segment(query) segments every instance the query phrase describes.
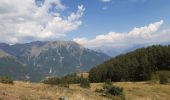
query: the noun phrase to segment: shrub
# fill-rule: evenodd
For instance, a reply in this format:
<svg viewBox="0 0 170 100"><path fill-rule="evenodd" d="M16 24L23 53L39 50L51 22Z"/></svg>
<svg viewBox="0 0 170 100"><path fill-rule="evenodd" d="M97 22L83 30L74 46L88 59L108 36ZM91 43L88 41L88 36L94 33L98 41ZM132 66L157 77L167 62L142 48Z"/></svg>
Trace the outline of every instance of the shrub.
<svg viewBox="0 0 170 100"><path fill-rule="evenodd" d="M97 89L96 87L95 92L96 92L102 93L102 96L106 96L106 97L111 99L112 100L125 100L125 96L123 92L123 88L116 86L113 85L109 82L105 82L102 89Z"/></svg>
<svg viewBox="0 0 170 100"><path fill-rule="evenodd" d="M56 77L50 77L42 81L42 83L47 84L53 85L57 85L60 84L60 79Z"/></svg>
<svg viewBox="0 0 170 100"><path fill-rule="evenodd" d="M90 87L90 83L88 79L86 78L81 78L80 85L80 87L87 88L89 88Z"/></svg>
<svg viewBox="0 0 170 100"><path fill-rule="evenodd" d="M123 95L123 88L114 86L113 86L108 89L108 93L109 93L115 96Z"/></svg>
<svg viewBox="0 0 170 100"><path fill-rule="evenodd" d="M0 82L6 84L14 84L13 79L7 76L3 76L5 77L0 77Z"/></svg>
<svg viewBox="0 0 170 100"><path fill-rule="evenodd" d="M69 83L68 85L67 81L57 77L50 77L42 81L42 83L52 85L57 85L61 87L64 87L69 88Z"/></svg>
<svg viewBox="0 0 170 100"><path fill-rule="evenodd" d="M77 76L75 75L77 74L69 74L63 77L58 78L60 77L49 77L42 81L41 82L45 84L57 85L62 84L67 84L65 83L70 84L80 84L82 78Z"/></svg>
<svg viewBox="0 0 170 100"><path fill-rule="evenodd" d="M124 95L123 94L123 88L111 85L105 84L103 87L104 91L106 94L110 94L116 96Z"/></svg>
<svg viewBox="0 0 170 100"><path fill-rule="evenodd" d="M168 75L164 74L166 73L161 73L159 77L160 77L160 84L167 84L168 82Z"/></svg>
<svg viewBox="0 0 170 100"><path fill-rule="evenodd" d="M124 94L123 93L123 88L116 86L113 85L109 83L108 85L108 82L106 82L103 86L103 93L108 97L113 99L113 98L117 97L121 99L122 100L126 99L125 98Z"/></svg>

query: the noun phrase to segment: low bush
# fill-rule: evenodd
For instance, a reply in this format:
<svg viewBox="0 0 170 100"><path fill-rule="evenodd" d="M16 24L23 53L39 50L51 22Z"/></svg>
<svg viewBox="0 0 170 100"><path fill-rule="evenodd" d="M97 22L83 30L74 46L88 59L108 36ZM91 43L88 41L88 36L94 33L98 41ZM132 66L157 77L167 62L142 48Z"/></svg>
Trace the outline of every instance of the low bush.
<svg viewBox="0 0 170 100"><path fill-rule="evenodd" d="M0 83L9 84L14 84L13 79L7 76L2 76L4 77L0 77Z"/></svg>
<svg viewBox="0 0 170 100"><path fill-rule="evenodd" d="M51 77L47 78L40 82L42 82L42 83L54 85L63 84L67 83L68 84L80 84L82 78L78 76L74 73L73 74L69 74L65 76L58 78L60 77Z"/></svg>
<svg viewBox="0 0 170 100"><path fill-rule="evenodd" d="M106 85L103 86L104 92L104 93L109 94L116 96L124 95L123 94L123 88L111 85L106 84Z"/></svg>
<svg viewBox="0 0 170 100"><path fill-rule="evenodd" d="M57 85L61 87L64 87L69 88L69 83L68 85L67 81L59 79L61 78L56 77L50 77L42 81L42 83L52 85Z"/></svg>
<svg viewBox="0 0 170 100"><path fill-rule="evenodd" d="M57 85L61 83L59 78L55 77L50 77L42 81L42 83L47 84L53 85Z"/></svg>
<svg viewBox="0 0 170 100"><path fill-rule="evenodd" d="M108 97L113 99L113 98L117 97L121 99L119 100L125 100L125 97L123 92L123 88L116 86L113 85L109 83L108 85L108 82L107 82L103 85L103 89L102 89L104 94ZM101 91L100 90L100 92L101 92Z"/></svg>

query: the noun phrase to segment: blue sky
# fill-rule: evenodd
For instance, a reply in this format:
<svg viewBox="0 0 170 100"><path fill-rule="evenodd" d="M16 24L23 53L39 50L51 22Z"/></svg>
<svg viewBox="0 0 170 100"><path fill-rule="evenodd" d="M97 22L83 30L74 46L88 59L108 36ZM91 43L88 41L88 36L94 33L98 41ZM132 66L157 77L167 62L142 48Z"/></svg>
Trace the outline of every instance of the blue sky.
<svg viewBox="0 0 170 100"><path fill-rule="evenodd" d="M44 41L67 40L72 40L88 48L96 50L99 49L106 52L114 50L119 51L125 51L130 48L137 45L144 45L146 46L156 44L164 44L170 43L170 0L0 0L0 36L0 42L10 43L8 44L22 43L36 41Z"/></svg>
<svg viewBox="0 0 170 100"><path fill-rule="evenodd" d="M79 29L71 33L68 38L71 38L79 36L80 37L84 36L88 38L93 38L97 35L102 34L104 34L111 31L118 32L126 32L131 30L132 28L137 27L145 26L146 25L160 20L164 20L165 24L161 27L164 28L169 28L170 26L170 12L169 14L170 6L170 1L168 0L112 0L109 2L103 3L105 2L101 2L101 0L63 0L63 4L70 5L68 9L71 9L71 11L76 9L76 5L83 4L86 9L83 18L82 17L83 24ZM107 7L107 9L103 10L102 9L103 7Z"/></svg>

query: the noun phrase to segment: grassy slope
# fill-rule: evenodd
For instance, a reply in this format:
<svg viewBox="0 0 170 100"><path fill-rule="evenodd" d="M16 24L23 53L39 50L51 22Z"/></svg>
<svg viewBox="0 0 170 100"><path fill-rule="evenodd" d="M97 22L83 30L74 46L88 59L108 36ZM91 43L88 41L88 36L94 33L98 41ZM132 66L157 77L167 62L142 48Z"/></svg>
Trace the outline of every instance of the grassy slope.
<svg viewBox="0 0 170 100"><path fill-rule="evenodd" d="M119 86L124 88L124 93L126 97L126 100L169 100L170 96L169 93L170 95L170 84L168 85L152 84L148 84L148 82L116 82L118 83L114 83L114 85ZM91 91L94 91L97 87L99 90L102 86L102 84L100 83L94 83L96 84L91 84ZM73 87L77 87L75 88L80 89L79 87L75 85L76 86L71 86Z"/></svg>
<svg viewBox="0 0 170 100"><path fill-rule="evenodd" d="M58 98L63 96L69 98L69 100L107 100L106 98L99 96L99 94L92 91L90 91L87 89L75 90L77 89L72 88L70 89L56 86L52 86L41 84L26 83L22 82L15 82L15 85L12 85L0 84L0 100L58 100Z"/></svg>
<svg viewBox="0 0 170 100"><path fill-rule="evenodd" d="M147 84L147 82L139 82L137 83L128 82L124 83L117 83L115 84L124 88L124 90L126 97L127 100L168 100L170 97L170 85L166 85L154 84Z"/></svg>
<svg viewBox="0 0 170 100"><path fill-rule="evenodd" d="M109 99L99 96L99 94L94 92L95 89L97 88L101 88L103 84L99 83L91 84L91 88L89 89L83 89L78 86L80 85L70 85L70 89L58 87L56 86L52 86L41 84L35 84L19 82L15 82L15 85L10 85L0 84L0 100L2 99L3 100L57 100L57 98L64 96L69 98L69 100L107 100ZM131 82L117 82L119 83L114 83L114 85L120 86L124 88L124 92L126 97L126 100L168 100L170 97L170 85L150 84L145 83L147 82L135 82L137 83Z"/></svg>

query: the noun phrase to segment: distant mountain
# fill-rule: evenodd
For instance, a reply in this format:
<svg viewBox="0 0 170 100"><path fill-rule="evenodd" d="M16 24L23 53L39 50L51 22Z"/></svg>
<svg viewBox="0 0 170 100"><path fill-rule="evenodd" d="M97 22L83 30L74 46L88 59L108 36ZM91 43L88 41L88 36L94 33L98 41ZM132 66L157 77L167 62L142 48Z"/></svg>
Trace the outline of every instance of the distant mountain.
<svg viewBox="0 0 170 100"><path fill-rule="evenodd" d="M6 63L0 63L0 70L3 67L7 68L8 65L4 65L7 63L7 64L16 63L12 66L17 70L12 70L8 67L9 69L4 70L5 73L12 73L16 72L16 74L22 74L20 76L28 78L32 81L38 81L45 77L50 76L62 76L66 74L81 71L87 71L92 68L92 67L102 63L106 60L110 58L110 57L102 53L97 52L86 48L72 41L63 41L45 42L37 41L35 42L34 42L22 44L9 45L4 43L0 44L0 58L2 55L2 57L10 55L11 56L7 58L11 60L8 60L0 59L0 62L3 61ZM18 76L18 75L13 74L14 76ZM16 78L19 79L24 79L22 78ZM21 71L18 70L23 70Z"/></svg>
<svg viewBox="0 0 170 100"><path fill-rule="evenodd" d="M158 44L165 45L170 44L170 42L164 42L160 43L156 43L144 44L136 44L129 46L130 45L124 46L110 46L112 45L108 46L96 47L90 49L97 51L98 52L102 52L112 57L119 56L117 55L128 53L126 52L130 52L143 47L146 47L154 45L160 45Z"/></svg>

